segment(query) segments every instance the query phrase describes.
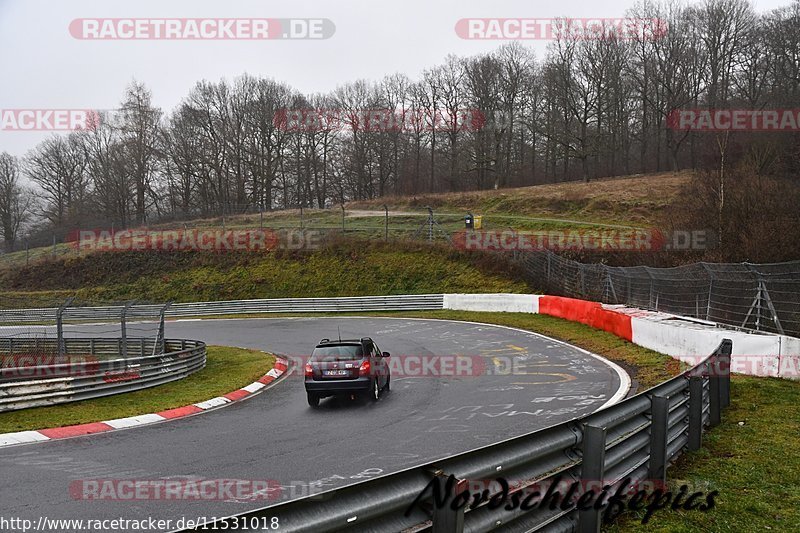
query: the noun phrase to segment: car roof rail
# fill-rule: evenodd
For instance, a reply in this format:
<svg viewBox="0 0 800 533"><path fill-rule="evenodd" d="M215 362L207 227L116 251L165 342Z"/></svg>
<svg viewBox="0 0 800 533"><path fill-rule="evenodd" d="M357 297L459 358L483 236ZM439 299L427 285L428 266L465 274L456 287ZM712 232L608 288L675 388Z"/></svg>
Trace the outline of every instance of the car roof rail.
<svg viewBox="0 0 800 533"><path fill-rule="evenodd" d="M372 342L372 339L369 337L362 337L360 340L363 342Z"/></svg>
<svg viewBox="0 0 800 533"><path fill-rule="evenodd" d="M327 338L323 338L325 339L320 340L319 344L322 344L330 342L331 341Z"/></svg>

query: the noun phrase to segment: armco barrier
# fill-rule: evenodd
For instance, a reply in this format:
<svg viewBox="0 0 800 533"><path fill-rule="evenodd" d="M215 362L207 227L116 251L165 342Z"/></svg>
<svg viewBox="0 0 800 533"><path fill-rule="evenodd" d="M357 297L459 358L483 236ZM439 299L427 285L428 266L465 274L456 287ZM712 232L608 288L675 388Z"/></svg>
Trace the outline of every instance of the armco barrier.
<svg viewBox="0 0 800 533"><path fill-rule="evenodd" d="M708 353L726 337L734 340L733 371L755 375L800 378L800 339L781 335L748 331L736 331L710 322L651 311L561 297L517 294L429 294L352 297L263 299L172 304L166 311L166 316L174 318L194 316L212 316L236 314L328 312L408 311L446 309L474 311L539 313L578 321L616 334L639 345L688 361L694 361ZM20 310L0 310L0 323L39 323L55 319L57 309L24 309ZM63 320L97 320L118 319L124 307L79 307L64 309ZM163 305L131 307L129 318L151 318L159 313Z"/></svg>
<svg viewBox="0 0 800 533"><path fill-rule="evenodd" d="M580 512L570 505L565 508L534 505L527 509L491 508L486 501L476 507L453 511L449 506L455 495L478 483L481 491L489 487L484 482L501 476L508 481L514 492L523 490L526 495L535 488L542 494L559 480L566 487L577 481L579 487L600 487L608 482L615 493L621 484L623 490L646 487L646 483L664 484L668 466L685 450L696 450L701 446L703 429L719 424L721 409L729 404L729 375L727 371L731 342L725 339L714 353L687 372L644 392L587 416L495 444L375 479L238 515L235 519L240 531L260 531L262 525L277 517L282 532L387 531L431 531L442 533L480 532L498 530L513 532L539 530L597 532L603 513L593 508ZM429 491L418 506L414 501L436 477L444 487L449 475L456 477L458 489L447 492L443 506L437 506ZM207 529L223 529L232 523L231 518L208 524ZM496 489L488 494L488 498L502 493ZM180 531L202 531L199 527Z"/></svg>
<svg viewBox="0 0 800 533"><path fill-rule="evenodd" d="M368 296L354 297L306 298L261 299L207 302L179 303L172 304L165 312L166 317L208 316L234 314L306 312L356 312L401 310L422 310L443 309L444 295L439 294L421 295ZM55 322L58 309L54 308L39 308L35 309L0 309L0 324L40 323L46 321ZM100 320L119 319L125 306L109 306L107 307L67 307L63 313L62 320ZM138 305L129 309L127 319L150 318L158 315L164 305Z"/></svg>
<svg viewBox="0 0 800 533"><path fill-rule="evenodd" d="M4 360L0 373L0 412L76 401L143 389L183 378L205 366L207 354L205 344L199 341L167 340L155 347L152 339L127 339L127 357L121 356L123 346L120 339L69 339L64 339L66 356L60 356L47 364L32 366L26 364L26 358L37 361L37 353L54 353L57 347L46 345L55 343L55 339L0 339L0 360Z"/></svg>

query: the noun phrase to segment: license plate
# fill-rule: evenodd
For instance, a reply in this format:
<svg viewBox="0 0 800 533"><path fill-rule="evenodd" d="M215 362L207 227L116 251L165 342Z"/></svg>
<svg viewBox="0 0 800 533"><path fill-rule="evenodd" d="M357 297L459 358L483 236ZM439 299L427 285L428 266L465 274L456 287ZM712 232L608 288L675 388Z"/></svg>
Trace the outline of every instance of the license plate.
<svg viewBox="0 0 800 533"><path fill-rule="evenodd" d="M329 376L347 376L349 372L346 370L324 370L322 375Z"/></svg>

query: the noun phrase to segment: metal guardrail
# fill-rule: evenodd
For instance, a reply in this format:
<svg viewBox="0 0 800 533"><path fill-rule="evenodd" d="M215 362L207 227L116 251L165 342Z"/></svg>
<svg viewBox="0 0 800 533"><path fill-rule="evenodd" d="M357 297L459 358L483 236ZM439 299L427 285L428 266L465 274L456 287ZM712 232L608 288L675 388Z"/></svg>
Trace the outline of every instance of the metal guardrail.
<svg viewBox="0 0 800 533"><path fill-rule="evenodd" d="M46 354L58 354L57 339L14 338L0 340L0 403L0 412L57 404L99 397L152 387L185 377L205 366L207 356L205 343L191 340L166 340L161 342L150 339L128 338L126 344L120 339L99 338L95 339L62 339L62 355L41 355ZM126 349L127 357L122 356Z"/></svg>
<svg viewBox="0 0 800 533"><path fill-rule="evenodd" d="M260 531L260 526L277 516L282 532L313 531L317 533L340 531L432 531L439 533L483 532L498 529L505 531L565 531L598 532L603 512L592 508L588 511L534 506L530 511L492 509L485 503L472 510L453 511L447 506L438 510L431 497L424 501L425 506L414 506L407 517L405 512L436 476L443 481L451 474L459 480L489 480L500 476L515 481L514 491L551 484L559 477L568 484L597 482L601 485L630 478L629 487L648 479L665 483L667 466L685 450L700 449L704 427L718 425L722 409L730 403L730 358L733 343L726 338L716 351L690 370L657 386L595 413L538 431L407 470L297 500L236 515L241 531ZM180 531L202 531L200 527ZM211 522L207 529L216 529ZM451 492L446 503L454 496Z"/></svg>
<svg viewBox="0 0 800 533"><path fill-rule="evenodd" d="M420 295L369 296L357 297L309 298L257 299L209 302L179 303L172 304L165 312L166 317L205 316L230 314L275 313L291 312L296 313L314 312L369 311L438 310L443 308L444 296L440 294ZM62 310L61 320L117 320L126 312L126 319L145 318L152 318L162 311L164 305L138 305L128 308L127 312L125 306L94 307L67 307ZM39 308L35 309L0 309L0 323L38 323L57 320L59 308Z"/></svg>

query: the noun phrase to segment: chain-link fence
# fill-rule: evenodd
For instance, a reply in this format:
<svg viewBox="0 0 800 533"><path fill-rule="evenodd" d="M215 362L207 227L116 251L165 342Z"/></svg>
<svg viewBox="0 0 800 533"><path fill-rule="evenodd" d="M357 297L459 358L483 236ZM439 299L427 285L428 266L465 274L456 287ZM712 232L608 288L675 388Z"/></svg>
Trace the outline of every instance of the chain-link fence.
<svg viewBox="0 0 800 533"><path fill-rule="evenodd" d="M141 357L164 353L165 312L169 305L147 305L128 302L100 307L71 298L64 300L55 300L47 297L32 301L29 296L0 295L0 363L16 362L20 356L41 357L43 361L51 361L56 358L65 362L88 355L101 359L105 357ZM70 353L68 346L77 346L77 343L67 343L66 339L90 339L94 340L78 353Z"/></svg>
<svg viewBox="0 0 800 533"><path fill-rule="evenodd" d="M546 293L615 304L624 304L640 308L682 315L753 330L800 336L800 261L770 264L750 264L698 263L671 268L631 267L612 267L601 264L585 264L567 259L549 251L522 253L519 258L523 264L531 282Z"/></svg>

